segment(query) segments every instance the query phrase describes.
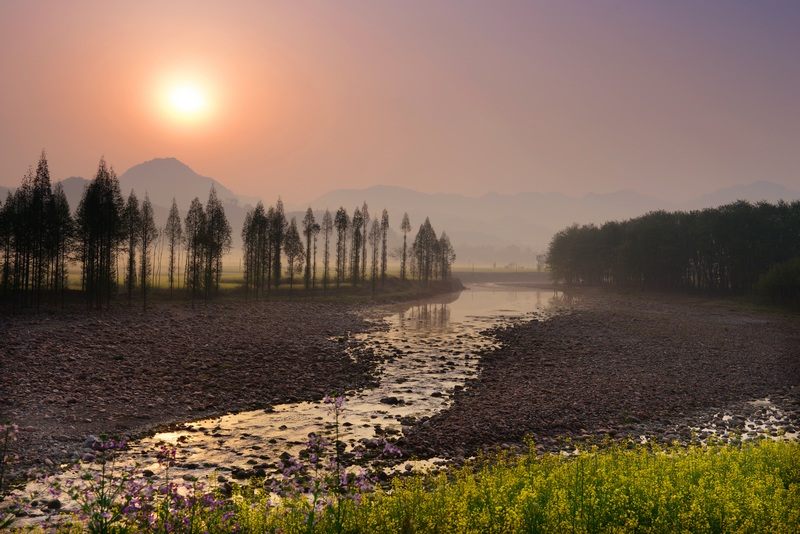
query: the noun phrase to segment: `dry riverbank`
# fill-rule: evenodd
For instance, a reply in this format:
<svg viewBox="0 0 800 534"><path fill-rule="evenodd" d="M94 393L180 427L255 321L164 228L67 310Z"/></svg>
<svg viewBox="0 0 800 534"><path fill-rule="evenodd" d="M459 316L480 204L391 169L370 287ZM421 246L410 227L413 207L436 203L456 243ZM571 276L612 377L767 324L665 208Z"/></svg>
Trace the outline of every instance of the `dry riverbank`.
<svg viewBox="0 0 800 534"><path fill-rule="evenodd" d="M292 401L318 399L330 392L361 387L371 382L374 364L369 353L359 352L348 335L371 327L363 318L367 308L308 302L273 302L257 304L212 304L192 309L185 305L160 305L148 310L147 314L135 308L122 308L106 312L0 317L0 421L10 420L20 426L19 439L13 446L18 459L14 467L17 475L73 458L89 435L137 436L167 424ZM349 347L356 351L356 362L344 350Z"/></svg>
<svg viewBox="0 0 800 534"><path fill-rule="evenodd" d="M408 455L461 457L502 444L518 444L529 433L543 449L558 450L560 437L659 435L664 439L689 438L691 426L722 424L745 430L744 419L770 416L769 407L747 404L752 399L768 397L784 409L783 429L797 428L800 375L800 319L776 314L746 312L734 306L681 297L625 296L585 291L568 303L570 311L543 323L528 323L494 332L504 346L483 356L479 377L456 395L454 407L412 428L400 442ZM286 402L317 399L332 391L357 389L372 382L377 357L355 343L349 334L373 328L374 308L303 302L273 302L257 304L214 304L192 308L166 304L147 311L124 308L101 313L44 315L0 318L0 421L11 420L20 425L15 475L47 468L78 455L88 435L139 436L166 425ZM509 278L505 283L531 283ZM735 416L722 421L723 412Z"/></svg>
<svg viewBox="0 0 800 534"><path fill-rule="evenodd" d="M561 438L657 435L666 441L691 439L691 427L727 426L746 432L745 419L767 419L781 411L779 429L794 433L798 426L800 383L800 322L798 318L769 313L749 313L730 303L642 294L623 296L588 290L575 293L572 311L541 323L534 322L495 331L504 346L483 356L480 376L456 397L454 407L409 431L401 446L411 455L462 457L505 444L519 444L530 433L543 450L557 450ZM747 401L769 397L779 410Z"/></svg>

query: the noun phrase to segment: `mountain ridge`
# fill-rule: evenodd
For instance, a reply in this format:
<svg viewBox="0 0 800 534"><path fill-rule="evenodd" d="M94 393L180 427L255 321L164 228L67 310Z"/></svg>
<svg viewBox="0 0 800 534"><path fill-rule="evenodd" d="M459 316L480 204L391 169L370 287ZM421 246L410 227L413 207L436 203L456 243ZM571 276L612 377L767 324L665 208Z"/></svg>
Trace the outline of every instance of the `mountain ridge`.
<svg viewBox="0 0 800 534"><path fill-rule="evenodd" d="M526 191L513 194L489 192L479 197L472 197L457 193L425 193L396 185L378 184L364 188L346 188L331 190L306 203L286 206L287 216L303 217L306 207L311 206L319 218L327 208L333 213L342 205L350 213L366 201L372 218L387 208L392 228L398 227L404 213L408 213L414 230L428 217L437 232L447 231L456 250L468 250L474 261L483 262L493 253L499 263L507 260L501 250L514 251L514 263L533 263L536 254L545 250L553 234L571 224L601 224L610 220L625 220L656 210L685 211L714 207L739 200L777 202L780 198L788 202L800 198L800 193L764 179L748 184L740 184L719 189L685 202L669 202L628 189L604 193L588 193L580 197L569 196L563 193ZM246 213L259 199L240 196L217 180L198 174L187 165L175 158L155 158L133 166L119 177L122 194L126 198L132 189L142 201L146 192L154 206L157 224L163 225L174 197L182 214L186 213L193 198L198 197L204 205L212 185L225 208L233 232L234 246L239 246L240 232ZM88 180L80 177L70 177L61 181L72 210L76 209ZM0 187L0 201L5 198L4 188Z"/></svg>

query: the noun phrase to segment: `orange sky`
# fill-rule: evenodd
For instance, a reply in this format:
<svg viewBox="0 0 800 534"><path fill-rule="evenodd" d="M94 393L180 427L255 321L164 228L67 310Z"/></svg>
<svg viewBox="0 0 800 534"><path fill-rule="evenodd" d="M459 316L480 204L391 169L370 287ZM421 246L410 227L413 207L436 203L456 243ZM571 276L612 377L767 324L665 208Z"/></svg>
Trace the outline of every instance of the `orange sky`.
<svg viewBox="0 0 800 534"><path fill-rule="evenodd" d="M641 2L637 0L607 1L395 2L135 1L0 2L0 184L15 186L46 148L53 180L75 175L91 177L102 154L120 174L132 165L157 157L176 157L201 174L211 176L241 194L302 204L333 188L360 188L378 183L404 186L427 192L458 192L475 196L488 192L557 191L575 195L628 188L676 201L729 185L767 179L799 190L800 184L800 1ZM203 116L186 121L167 108L170 86L178 81L195 83L207 102Z"/></svg>

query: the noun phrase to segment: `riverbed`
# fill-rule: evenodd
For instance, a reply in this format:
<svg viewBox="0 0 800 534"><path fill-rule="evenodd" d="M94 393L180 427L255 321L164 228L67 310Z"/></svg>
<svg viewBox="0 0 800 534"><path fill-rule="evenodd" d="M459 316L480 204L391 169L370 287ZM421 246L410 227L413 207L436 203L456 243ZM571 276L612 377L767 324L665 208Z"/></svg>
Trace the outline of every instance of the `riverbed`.
<svg viewBox="0 0 800 534"><path fill-rule="evenodd" d="M497 340L483 332L492 327L510 325L516 322L546 319L557 311L554 292L481 283L464 291L421 301L386 307L383 323L369 332L354 334L353 340L359 349L372 351L378 358L378 385L367 389L330 392L331 397L343 396L347 400L340 411L338 429L331 426L335 416L331 402L301 402L274 405L265 410L248 411L188 423L180 430L160 433L130 444L130 455L146 469L158 474L157 452L163 447L177 447L175 476L202 478L212 475L245 479L255 474L266 476L275 474L279 470L281 454L295 456L307 441L310 433L332 436L338 431L339 439L350 447L375 448L377 442L392 441L401 435L404 429L426 420L448 408L455 393L464 388L467 380L476 376L480 354L497 346Z"/></svg>

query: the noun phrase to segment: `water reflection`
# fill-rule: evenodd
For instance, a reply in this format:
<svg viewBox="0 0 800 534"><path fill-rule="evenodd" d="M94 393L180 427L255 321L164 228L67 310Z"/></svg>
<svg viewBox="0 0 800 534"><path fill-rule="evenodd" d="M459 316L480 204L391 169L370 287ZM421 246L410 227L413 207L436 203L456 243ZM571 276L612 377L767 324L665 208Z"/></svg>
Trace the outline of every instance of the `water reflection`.
<svg viewBox="0 0 800 534"><path fill-rule="evenodd" d="M559 294L531 289L482 283L462 292L386 308L385 328L357 335L357 341L384 358L377 370L379 382L375 388L348 393L347 410L340 419L342 440L350 447L379 436L400 434L404 426L447 409L456 391L466 386L468 379L476 377L481 352L496 346L497 341L484 333L492 327L532 319L544 320L564 304ZM315 401L272 406L267 410L258 410L187 423L184 430L158 434L131 444L130 460L157 470L157 452L163 444L177 445L179 466L174 469L175 476L205 476L217 471L228 477L238 472L248 472L254 468L273 469L282 453L296 454L310 432L326 433L326 422L330 420L329 406Z"/></svg>
<svg viewBox="0 0 800 534"><path fill-rule="evenodd" d="M448 305L443 303L426 304L428 303L414 306L398 313L398 327L404 330L417 331L425 330L428 333L439 331L446 330L449 324L450 318L450 311Z"/></svg>

